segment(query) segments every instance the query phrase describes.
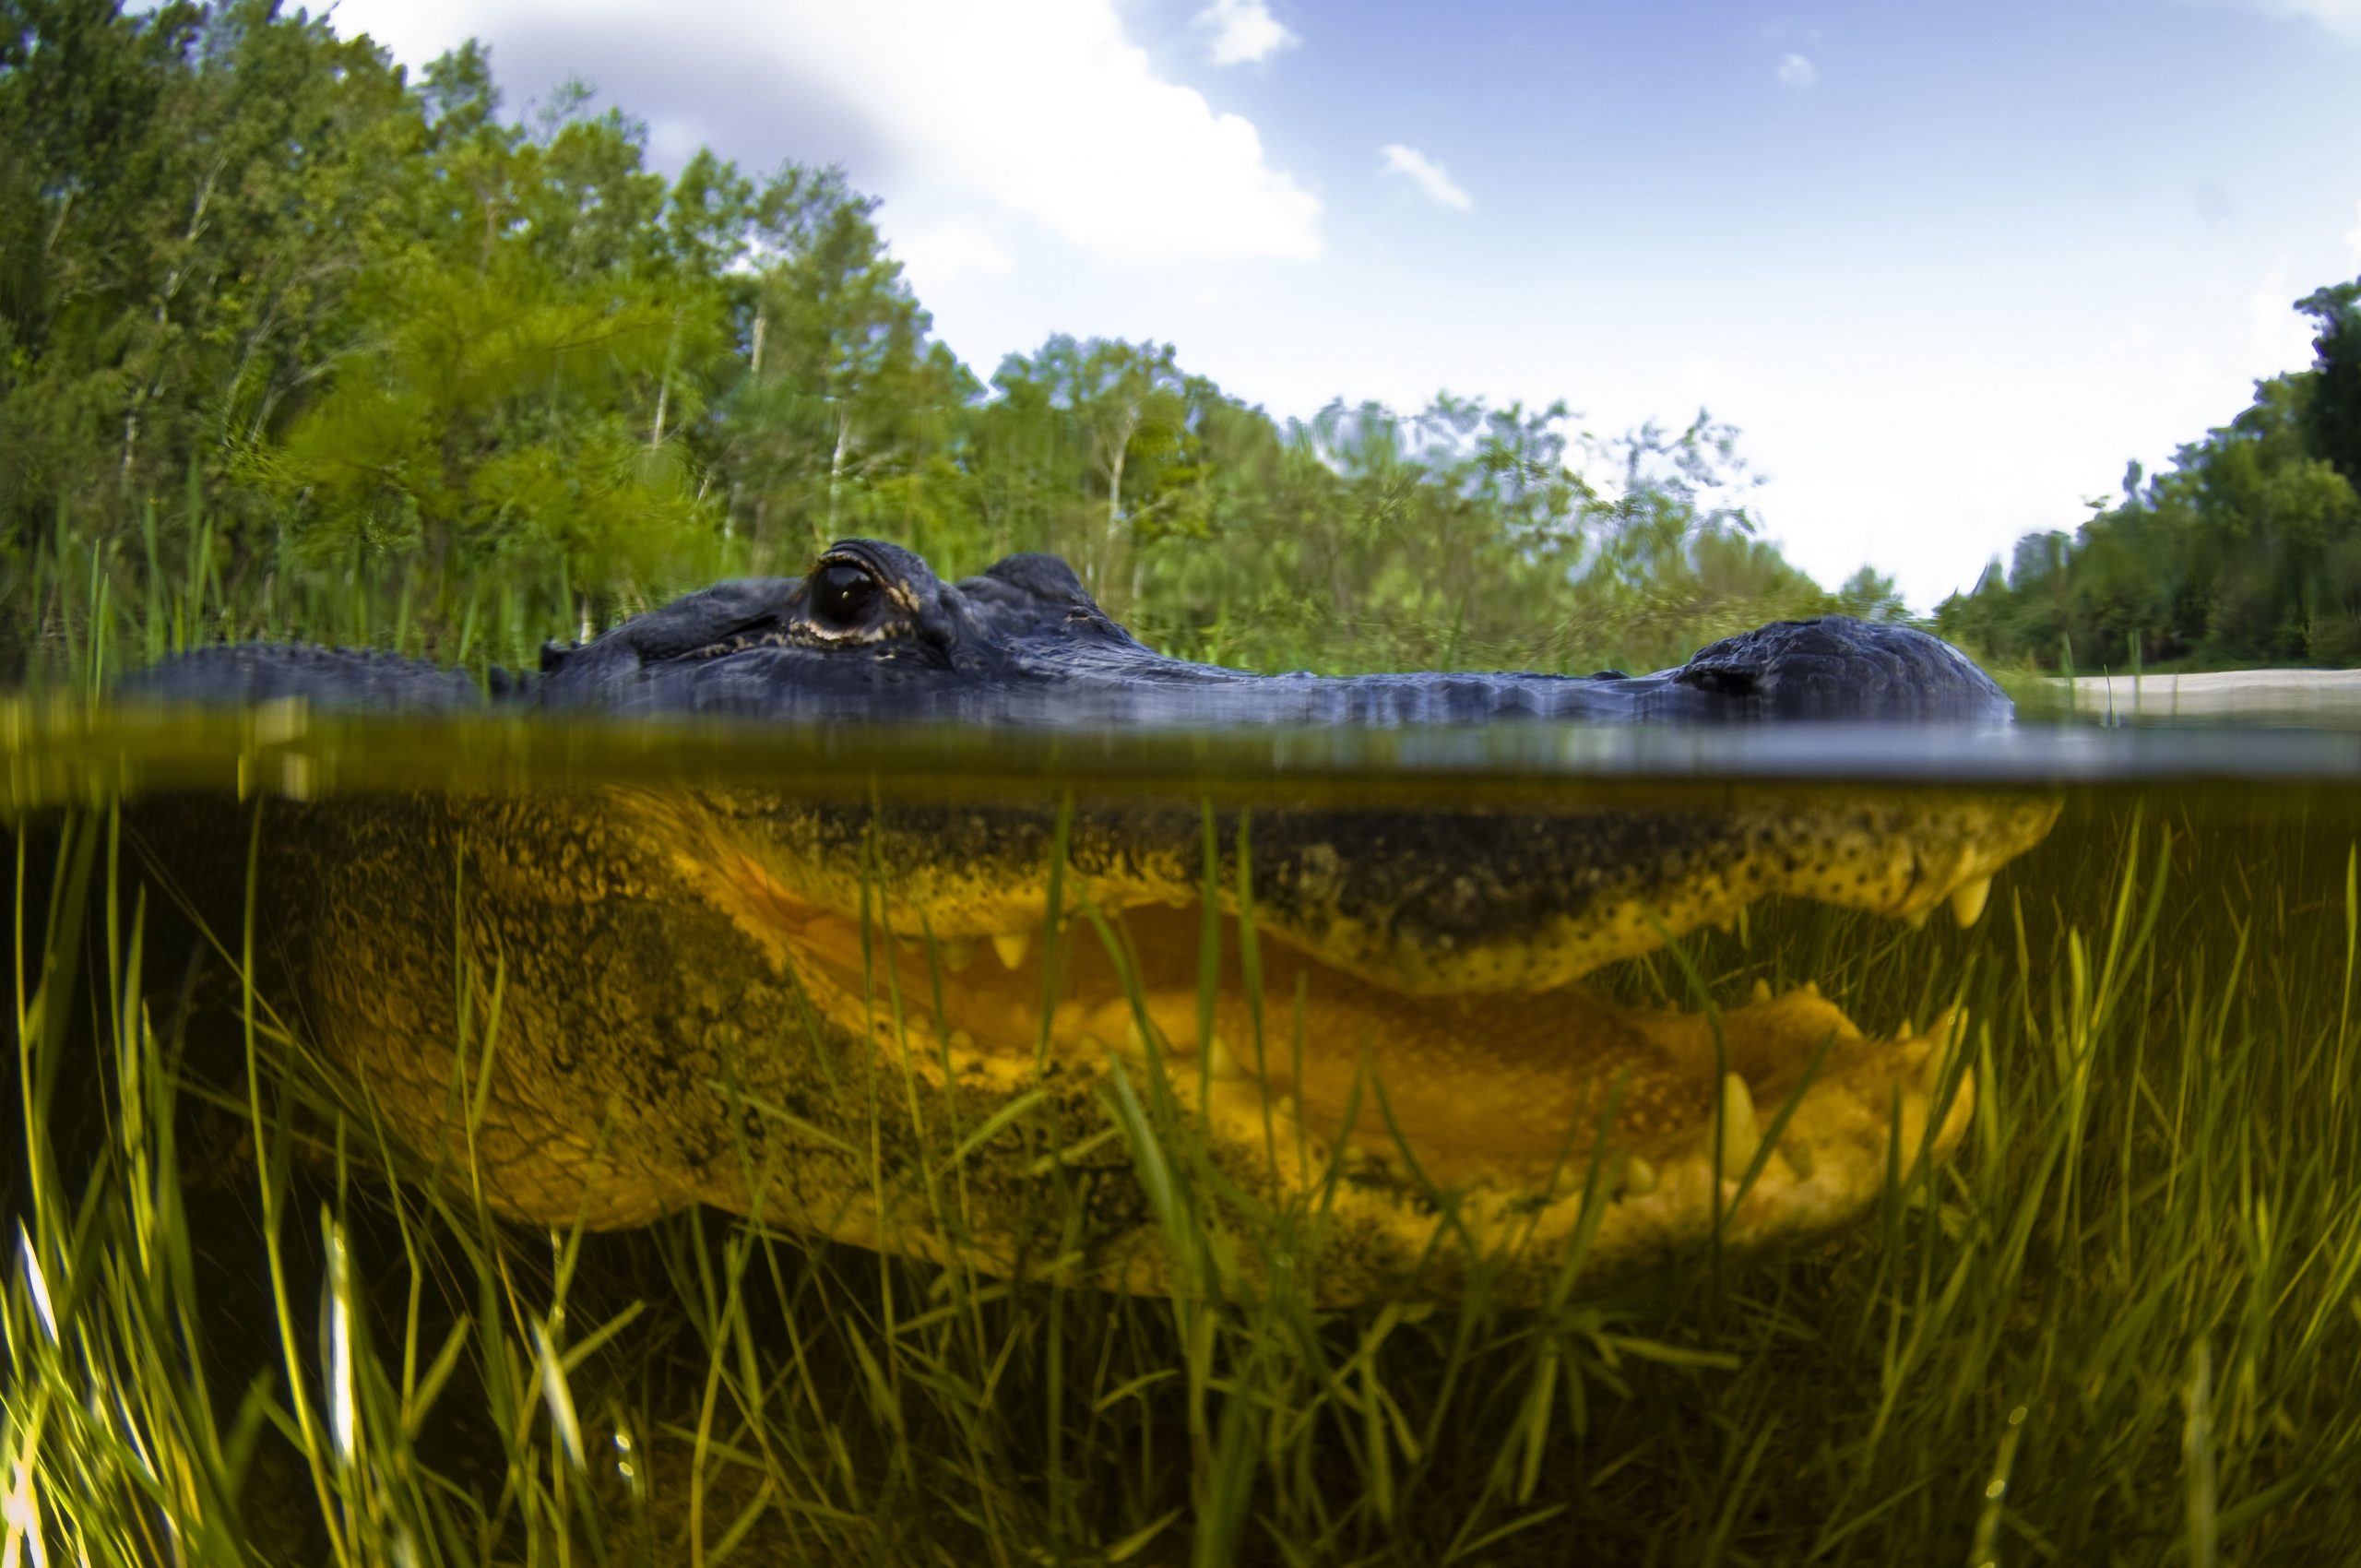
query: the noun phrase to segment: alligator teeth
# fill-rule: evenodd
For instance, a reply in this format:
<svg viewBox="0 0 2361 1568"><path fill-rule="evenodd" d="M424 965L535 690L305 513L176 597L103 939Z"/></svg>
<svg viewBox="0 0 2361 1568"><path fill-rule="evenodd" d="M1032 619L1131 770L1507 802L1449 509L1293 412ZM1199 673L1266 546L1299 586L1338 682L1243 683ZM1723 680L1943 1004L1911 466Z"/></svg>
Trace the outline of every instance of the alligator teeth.
<svg viewBox="0 0 2361 1568"><path fill-rule="evenodd" d="M1758 977L1752 983L1750 994L1750 1001L1755 1004L1768 1003L1773 997L1772 989L1767 980Z"/></svg>
<svg viewBox="0 0 2361 1568"><path fill-rule="evenodd" d="M1742 1077L1732 1073L1725 1077L1719 1166L1721 1175L1732 1179L1741 1178L1760 1147L1760 1132L1750 1091Z"/></svg>
<svg viewBox="0 0 2361 1568"><path fill-rule="evenodd" d="M1940 1093L1950 1062L1950 1052L1940 1042L1933 1041L1930 1034L1930 1043L1934 1046L1928 1051L1921 1068L1921 1081L1925 1091L1930 1098Z"/></svg>
<svg viewBox="0 0 2361 1568"><path fill-rule="evenodd" d="M937 950L942 967L953 972L964 971L974 959L978 944L970 938L938 941Z"/></svg>
<svg viewBox="0 0 2361 1568"><path fill-rule="evenodd" d="M1658 1174L1654 1165L1643 1158L1633 1155L1625 1161L1620 1196L1643 1196L1654 1192L1658 1184Z"/></svg>
<svg viewBox="0 0 2361 1568"><path fill-rule="evenodd" d="M976 1042L972 1032L963 1027L952 1030L946 1041L952 1051L964 1054L972 1053L976 1048Z"/></svg>
<svg viewBox="0 0 2361 1568"><path fill-rule="evenodd" d="M1923 909L1901 916L1903 922L1913 931L1923 929L1928 918L1930 910Z"/></svg>
<svg viewBox="0 0 2361 1568"><path fill-rule="evenodd" d="M1987 876L1958 885L1950 896L1950 906L1957 927L1965 928L1975 924L1985 909L1989 895L1991 879Z"/></svg>
<svg viewBox="0 0 2361 1568"><path fill-rule="evenodd" d="M991 940L995 954L1004 968L1013 970L1020 967L1028 955L1033 934L1028 931L1016 931L994 934Z"/></svg>
<svg viewBox="0 0 2361 1568"><path fill-rule="evenodd" d="M1145 1053L1148 1044L1139 1016L1127 999L1119 998L1103 1004L1090 1011L1082 1026L1091 1035L1111 1045L1121 1047L1135 1055Z"/></svg>
<svg viewBox="0 0 2361 1568"><path fill-rule="evenodd" d="M1234 1055L1224 1040L1217 1034L1208 1041L1204 1057L1207 1075L1213 1079L1222 1081L1236 1080L1245 1075Z"/></svg>

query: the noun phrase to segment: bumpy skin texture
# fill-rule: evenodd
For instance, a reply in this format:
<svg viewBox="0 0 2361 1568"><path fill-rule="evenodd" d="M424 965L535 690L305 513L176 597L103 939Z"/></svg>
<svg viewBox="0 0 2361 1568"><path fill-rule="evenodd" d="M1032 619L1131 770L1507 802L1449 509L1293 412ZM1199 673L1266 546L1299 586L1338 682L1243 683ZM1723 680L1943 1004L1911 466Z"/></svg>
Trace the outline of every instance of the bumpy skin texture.
<svg viewBox="0 0 2361 1568"><path fill-rule="evenodd" d="M1915 921L1948 899L1970 920L1994 871L2047 832L2055 801L1954 791L1754 790L1716 804L1420 811L1259 807L1252 817L1143 798L1079 801L1062 830L1048 805L818 799L762 790L606 789L269 802L263 825L263 951L301 1026L430 1167L517 1218L629 1226L700 1201L888 1251L1136 1289L1163 1289L1201 1242L1252 1275L1315 1255L1320 1300L1456 1293L1479 1266L1506 1292L1537 1293L1586 1224L1594 1278L1643 1267L1719 1234L1727 1247L1825 1233L1873 1205L1889 1175L1949 1151L1973 1097L1944 1029L1873 1041L1814 992L1762 993L1707 1020L1616 1006L1574 982L1780 893ZM1837 620L1766 626L1655 676L1256 677L1158 658L1102 615L1061 561L1021 555L954 587L895 546L856 540L826 552L806 577L720 585L546 659L538 677L497 683L492 704L596 715L699 713L781 720L943 719L1001 724L1485 721L1525 716L1660 720L2005 719L2007 700L1959 654L1921 633ZM371 712L462 713L488 700L432 666L327 650L229 647L182 657L133 683L144 697L247 701L294 697ZM241 808L187 801L148 807L148 837L204 891L234 900L250 820ZM1185 1123L1215 1171L1180 1241L1147 1202L1123 1107ZM1195 945L1211 888L1220 983L1202 1015ZM1756 1159L1750 1130L1793 1096L1786 1137ZM1239 917L1252 898L1261 1002L1250 1003ZM1603 1216L1585 1222L1581 1181L1596 1146ZM1063 878L1062 935L1046 936L1051 880Z"/></svg>
<svg viewBox="0 0 2361 1568"><path fill-rule="evenodd" d="M1010 556L979 576L946 585L914 553L877 540L847 540L824 553L807 577L738 580L692 594L575 648L547 648L539 677L499 685L493 702L599 714L706 713L778 720L935 720L1044 725L1159 725L1485 723L1521 718L1670 722L1768 719L2006 721L2011 706L1991 680L1950 645L1914 629L1833 617L1774 624L1709 646L1680 668L1644 676L1430 673L1352 677L1260 676L1166 658L1148 649L1101 612L1063 561L1036 553ZM166 663L128 683L125 692L176 700L241 701L303 694L322 704L388 711L453 711L479 701L461 678L414 661L327 650L243 646L203 650Z"/></svg>
<svg viewBox="0 0 2361 1568"><path fill-rule="evenodd" d="M466 675L394 655L293 645L251 643L213 647L180 656L122 683L119 695L178 703L264 702L294 699L389 715L458 714L481 708L484 697Z"/></svg>

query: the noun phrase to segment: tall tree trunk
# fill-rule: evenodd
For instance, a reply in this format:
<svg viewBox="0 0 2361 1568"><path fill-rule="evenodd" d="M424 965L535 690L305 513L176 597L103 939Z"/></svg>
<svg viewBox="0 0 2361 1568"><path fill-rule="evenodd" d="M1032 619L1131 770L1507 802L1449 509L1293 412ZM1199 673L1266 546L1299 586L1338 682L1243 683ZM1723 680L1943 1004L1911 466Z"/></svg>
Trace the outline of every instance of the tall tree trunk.
<svg viewBox="0 0 2361 1568"><path fill-rule="evenodd" d="M837 411L837 433L831 460L828 493L828 540L822 543L832 543L841 536L839 520L841 479L849 446L850 415L848 406L839 400Z"/></svg>
<svg viewBox="0 0 2361 1568"><path fill-rule="evenodd" d="M1094 580L1089 586L1095 593L1106 597L1114 578L1118 556L1121 524L1121 487L1130 438L1138 426L1136 419L1126 421L1117 439L1111 443L1108 457L1109 495L1106 526L1093 573Z"/></svg>
<svg viewBox="0 0 2361 1568"><path fill-rule="evenodd" d="M127 497L132 492L131 479L139 420L139 409L146 399L144 390L136 398L132 407L125 415L122 456L119 469L118 488Z"/></svg>
<svg viewBox="0 0 2361 1568"><path fill-rule="evenodd" d="M227 154L217 155L193 198L189 219L182 237L184 255L170 269L151 312L156 334L156 365L152 375L136 396L124 422L124 447L119 475L119 488L129 495L141 414L146 403L160 390L166 376L170 343L171 308L196 264L194 248L207 229L210 196L226 165Z"/></svg>

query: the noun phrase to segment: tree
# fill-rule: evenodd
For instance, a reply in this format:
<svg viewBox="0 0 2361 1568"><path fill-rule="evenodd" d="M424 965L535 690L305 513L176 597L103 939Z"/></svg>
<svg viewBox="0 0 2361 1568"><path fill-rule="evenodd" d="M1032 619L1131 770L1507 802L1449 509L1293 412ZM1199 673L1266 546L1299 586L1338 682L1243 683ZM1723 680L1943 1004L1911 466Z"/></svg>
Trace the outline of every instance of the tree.
<svg viewBox="0 0 2361 1568"><path fill-rule="evenodd" d="M1866 621L1892 624L1906 623L1910 618L1907 607L1893 579L1865 564L1834 591L1835 607L1840 612Z"/></svg>
<svg viewBox="0 0 2361 1568"><path fill-rule="evenodd" d="M2149 476L2135 464L2127 470L2120 502L2094 504L2094 515L2071 537L2059 530L2027 537L2003 587L1990 581L1940 607L1937 624L1990 657L2091 664L2192 657L2207 662L2349 662L2361 656L2361 505L2353 483L2361 450L2361 282L2319 290L2296 304L2319 324L2312 368L2258 382L2250 406L2201 440L2182 445L2168 471Z"/></svg>
<svg viewBox="0 0 2361 1568"><path fill-rule="evenodd" d="M369 247L404 206L404 183L423 126L382 53L253 0L209 11L172 5L140 18L87 0L17 7L0 54L0 298L12 370L0 406L0 501L16 523L63 508L105 529L125 528L156 492L225 477L289 416L291 399L320 383L356 335L344 293Z"/></svg>
<svg viewBox="0 0 2361 1568"><path fill-rule="evenodd" d="M1009 355L994 377L994 386L1035 419L1049 418L1079 452L1100 505L1098 526L1067 543L1086 586L1117 609L1139 594L1140 576L1130 570L1157 533L1179 470L1185 468L1190 390L1170 345L1097 339L1079 341L1062 334L1052 336L1032 358Z"/></svg>
<svg viewBox="0 0 2361 1568"><path fill-rule="evenodd" d="M533 136L503 123L481 53L470 46L429 66L423 97L430 117L417 172L430 221L377 248L353 295L369 332L341 362L334 383L255 469L294 508L299 543L314 557L417 556L433 576L505 565L517 579L569 588L568 621L584 625L680 576L718 523L665 422L689 412L673 402L682 358L706 358L724 341L723 294L666 245L665 182L642 167L642 128L618 114L587 115L580 92L564 92Z"/></svg>
<svg viewBox="0 0 2361 1568"><path fill-rule="evenodd" d="M2328 463L2355 489L2361 489L2361 279L2318 290L2296 303L2296 309L2311 318L2318 327L2313 342L2316 356L2304 430L2310 451Z"/></svg>
<svg viewBox="0 0 2361 1568"><path fill-rule="evenodd" d="M729 402L725 457L733 491L731 505L758 539L769 539L775 515L795 519L801 540L820 547L877 516L870 503L889 491L904 505L948 439L955 413L975 389L973 378L931 334L931 326L874 228L875 201L850 192L840 172L788 165L749 204L753 249L765 259L747 302L746 371Z"/></svg>
<svg viewBox="0 0 2361 1568"><path fill-rule="evenodd" d="M1183 367L1169 343L1053 336L981 385L942 342L875 226L876 205L834 171L788 163L760 181L702 151L670 180L646 164L646 128L578 81L558 84L521 123L504 116L488 54L469 43L407 77L374 46L262 0L125 13L113 0L0 0L0 583L42 585L0 600L18 641L89 612L98 583L158 638L169 600L173 636L293 631L514 659L552 628L583 632L658 595L726 571L794 569L839 534L895 536L955 575L1015 548L1067 553L1109 607L1172 648L1268 667L1667 662L1735 624L1832 602L1753 533L1734 433L1709 419L1601 440L1559 403L1532 407L1442 394L1412 412L1344 401L1284 426ZM2273 457L2239 493L2267 493L2296 562L2359 575L2326 487L2285 482ZM2157 518L2210 516L2208 493L2150 486ZM1863 578L1855 600L1885 606L1891 592Z"/></svg>

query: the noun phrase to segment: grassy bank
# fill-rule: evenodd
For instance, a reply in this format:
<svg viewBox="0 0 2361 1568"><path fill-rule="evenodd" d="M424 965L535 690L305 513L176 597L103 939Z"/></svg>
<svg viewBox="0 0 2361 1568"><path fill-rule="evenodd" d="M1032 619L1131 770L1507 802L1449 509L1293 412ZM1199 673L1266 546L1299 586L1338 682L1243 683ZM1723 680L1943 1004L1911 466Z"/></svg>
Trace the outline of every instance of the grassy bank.
<svg viewBox="0 0 2361 1568"><path fill-rule="evenodd" d="M532 671L544 640L583 638L729 576L800 576L817 547L809 532L685 532L670 540L659 560L623 582L583 580L564 554L528 549L469 555L309 537L291 520L238 520L262 503L233 486L213 494L194 481L179 497L142 504L132 524L66 511L0 546L0 687L99 695L113 678L194 646L260 638L378 649L433 659L482 676L491 666ZM1825 592L1744 531L1679 514L1640 540L1569 535L1549 549L1502 546L1479 561L1447 536L1401 542L1386 529L1384 507L1370 502L1318 570L1293 559L1257 567L1232 540L1192 536L1158 540L1128 580L1095 589L1108 610L1159 652L1264 671L1527 669L1559 674L1676 666L1702 646L1773 620L1841 612L1891 619L1900 603L1874 584ZM919 551L947 581L981 571L1011 552L1049 547L1088 567L1087 538L1042 529L946 530L889 512L852 517L821 540L867 532ZM1399 482L1449 495L1453 480L1430 475Z"/></svg>

